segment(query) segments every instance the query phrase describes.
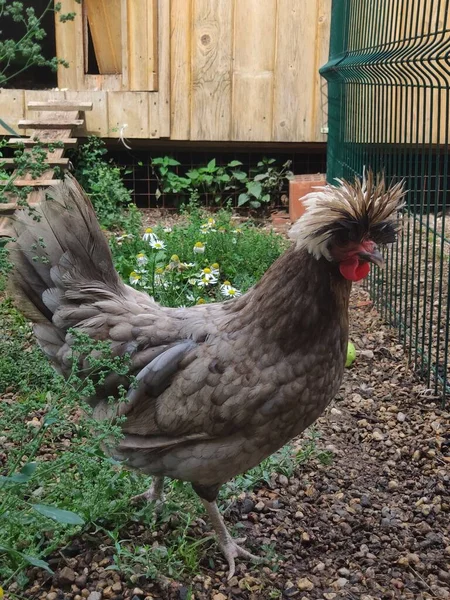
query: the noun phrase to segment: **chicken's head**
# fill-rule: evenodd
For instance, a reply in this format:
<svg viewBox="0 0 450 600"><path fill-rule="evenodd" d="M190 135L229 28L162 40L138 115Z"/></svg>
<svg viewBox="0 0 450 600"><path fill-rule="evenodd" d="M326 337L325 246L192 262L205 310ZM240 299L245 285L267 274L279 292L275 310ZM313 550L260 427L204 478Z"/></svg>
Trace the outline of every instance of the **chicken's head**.
<svg viewBox="0 0 450 600"><path fill-rule="evenodd" d="M376 178L370 169L361 181L357 178L353 184L342 180L337 180L338 186L326 185L307 195L302 200L306 208L306 212L291 229L289 236L297 241L297 247L303 247L318 260L322 258L338 264L341 275L348 280L357 281L366 277L370 269L370 262L382 268L384 260L378 247L395 241L399 223L398 213L402 205L402 199L405 194L402 182L386 187L384 178L379 174Z"/></svg>

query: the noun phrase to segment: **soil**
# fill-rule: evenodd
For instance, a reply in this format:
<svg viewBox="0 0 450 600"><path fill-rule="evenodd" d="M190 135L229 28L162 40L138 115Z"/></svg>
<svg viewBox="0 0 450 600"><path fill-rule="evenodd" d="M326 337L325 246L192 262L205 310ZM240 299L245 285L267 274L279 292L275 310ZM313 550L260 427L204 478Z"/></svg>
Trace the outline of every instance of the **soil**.
<svg viewBox="0 0 450 600"><path fill-rule="evenodd" d="M333 455L329 466L313 459L300 466L292 477L273 475L271 484L251 493L242 493L227 511L227 522L241 522L247 535L246 546L262 555L267 544L273 544L276 557L265 567L239 561L235 577L227 583L225 564L215 544L205 550L200 573L191 580L130 581L119 573L106 569L112 562L111 552L101 535L85 535L73 540L72 547L50 560L56 576L44 580L42 571L33 568L29 574L34 580L22 597L44 600L159 599L197 599L208 600L284 598L336 600L362 600L450 598L450 412L442 408L410 370L394 331L384 325L365 292L356 286L351 299L351 338L359 352L353 367L347 370L340 393L315 426L320 433L319 446ZM192 534L200 537L211 532L209 524L200 519L193 525ZM132 523L127 535L143 538L148 534L139 523Z"/></svg>

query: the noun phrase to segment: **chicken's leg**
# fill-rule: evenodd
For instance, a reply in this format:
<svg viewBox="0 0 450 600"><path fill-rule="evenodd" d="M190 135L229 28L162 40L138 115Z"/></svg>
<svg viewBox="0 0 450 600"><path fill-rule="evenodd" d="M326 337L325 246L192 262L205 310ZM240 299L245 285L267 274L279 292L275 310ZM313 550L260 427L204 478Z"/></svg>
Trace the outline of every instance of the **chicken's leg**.
<svg viewBox="0 0 450 600"><path fill-rule="evenodd" d="M202 502L206 509L214 529L218 536L219 545L229 565L229 569L228 580L232 578L235 572L235 558L240 557L261 562L263 559L252 554L238 545L239 541L241 544L245 539L238 539L234 540L231 536L220 513L216 501L210 502L202 498L201 497Z"/></svg>
<svg viewBox="0 0 450 600"><path fill-rule="evenodd" d="M156 509L161 506L164 502L164 496L163 492L164 484L164 477L156 477L156 476L152 478L152 482L150 488L144 492L135 496L131 498L132 502L139 502L143 500L150 502L154 501L156 505Z"/></svg>

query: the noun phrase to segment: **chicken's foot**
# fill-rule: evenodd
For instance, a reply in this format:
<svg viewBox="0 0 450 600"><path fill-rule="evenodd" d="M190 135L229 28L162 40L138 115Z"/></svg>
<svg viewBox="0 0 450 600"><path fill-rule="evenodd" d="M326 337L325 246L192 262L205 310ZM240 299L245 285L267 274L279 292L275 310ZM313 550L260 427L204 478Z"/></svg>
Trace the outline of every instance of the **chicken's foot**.
<svg viewBox="0 0 450 600"><path fill-rule="evenodd" d="M241 557L250 560L261 562L265 559L254 555L249 552L240 546L239 543L245 542L245 538L241 539L233 539L230 534L220 513L216 502L209 502L205 499L201 499L204 506L207 512L214 529L218 536L219 545L229 565L228 581L232 578L235 572L235 558Z"/></svg>
<svg viewBox="0 0 450 600"><path fill-rule="evenodd" d="M155 502L155 510L158 511L161 507L164 502L164 496L163 492L164 486L164 477L156 477L156 476L152 478L152 482L150 488L142 493L132 497L131 500L133 502L140 502L144 500L148 502Z"/></svg>

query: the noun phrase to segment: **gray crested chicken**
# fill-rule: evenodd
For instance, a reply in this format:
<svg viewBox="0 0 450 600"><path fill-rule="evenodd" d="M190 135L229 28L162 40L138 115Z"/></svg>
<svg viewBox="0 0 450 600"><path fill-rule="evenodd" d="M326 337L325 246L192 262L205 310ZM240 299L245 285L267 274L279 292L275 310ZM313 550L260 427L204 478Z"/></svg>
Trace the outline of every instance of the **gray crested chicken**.
<svg viewBox="0 0 450 600"><path fill-rule="evenodd" d="M43 192L38 221L21 212L13 218L17 239L10 244L11 286L18 306L32 322L38 343L57 371L66 376L70 372L73 338L68 330L74 328L97 340L108 340L115 355L129 354L137 384L128 388L127 402L109 403L107 397L117 395L122 379L112 373L89 401L96 419L127 416L122 425L123 436L110 452L129 467L153 476L152 487L139 497L161 501L165 476L191 482L208 514L229 567L229 578L234 574L236 557L256 558L231 537L215 502L220 488L228 479L253 467L303 431L319 417L340 388L347 349L349 296L352 283L367 276L370 262L381 267L383 259L376 245L395 241L400 201L403 195L401 183L387 189L383 179L370 173L353 184L343 181L321 188L305 197L306 213L290 230L294 243L246 294L230 301L184 308L162 308L151 297L124 284L115 270L109 249L90 202L72 177L54 188L46 201Z"/></svg>

